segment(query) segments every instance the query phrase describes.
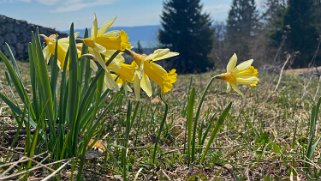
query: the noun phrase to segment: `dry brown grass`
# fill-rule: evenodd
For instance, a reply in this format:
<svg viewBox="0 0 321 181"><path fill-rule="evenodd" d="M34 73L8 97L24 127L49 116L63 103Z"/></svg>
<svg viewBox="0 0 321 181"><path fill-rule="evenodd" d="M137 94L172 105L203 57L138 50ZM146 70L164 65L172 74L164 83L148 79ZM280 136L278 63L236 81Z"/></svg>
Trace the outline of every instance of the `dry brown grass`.
<svg viewBox="0 0 321 181"><path fill-rule="evenodd" d="M307 143L308 127L308 120L312 105L320 95L319 86L319 77L301 77L287 70L277 90L273 91L279 76L265 73L260 74L260 83L256 88L241 87L247 98L242 98L234 92L230 94L225 93L226 86L224 82L217 80L213 82L202 110L202 119L217 112L216 118L229 102L233 102L232 111L225 121L222 129L211 148L205 163L200 165L187 166L183 150L186 120L181 114L186 101L189 83L192 77L192 87L196 88L198 97L200 96L206 84L214 72L198 75L180 75L173 92L166 96L170 109L167 121L166 130L160 143L162 157L158 159L156 165L152 165L149 160L154 135L146 129L139 136L138 144L134 147L133 142L136 131L132 133L128 153L128 157L130 166L129 171L130 181L138 174L138 180L185 180L194 175L203 175L209 180L258 180L262 179L289 180L294 173L294 179L308 180L312 179L319 180L321 176L313 170L319 170L320 166L319 158L320 153L318 148L309 168L305 168L305 161L304 157ZM86 161L85 179L117 180L120 176L119 165L111 160L117 153L108 153L108 158L101 157ZM0 165L21 159L22 150L8 150L9 143L4 140L4 134L9 126L14 126L14 122L11 118L6 106L1 101L0 118L0 146L4 149L0 149ZM152 127L156 129L161 117L161 110L162 104L158 98L154 97L143 102L147 107L157 108L160 112L156 112L155 122L150 122L147 116L155 113L149 112L145 118L143 127ZM11 94L8 86L4 86L3 66L0 62L1 91ZM70 167L66 167L60 174L62 179L71 178ZM106 141L111 150L115 151L113 133ZM37 177L43 178L53 172L51 167ZM27 64L19 64L22 70L22 75L26 74ZM4 172L6 168L0 167L0 174ZM321 136L319 130L316 137ZM28 85L28 78L24 80ZM13 175L18 171L12 171Z"/></svg>

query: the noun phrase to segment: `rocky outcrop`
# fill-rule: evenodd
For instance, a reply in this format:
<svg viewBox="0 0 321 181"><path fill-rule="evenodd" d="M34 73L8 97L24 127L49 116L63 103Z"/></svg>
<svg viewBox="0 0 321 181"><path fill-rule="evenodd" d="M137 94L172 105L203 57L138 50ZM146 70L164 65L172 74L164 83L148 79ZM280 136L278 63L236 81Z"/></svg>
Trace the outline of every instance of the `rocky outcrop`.
<svg viewBox="0 0 321 181"><path fill-rule="evenodd" d="M8 55L8 52L5 51L5 41L9 44L12 51L17 60L27 61L28 59L28 44L31 40L31 32L35 32L37 28L39 28L39 32L46 35L54 34L56 33L63 37L64 36L66 36L66 34L58 32L57 30L36 25L28 23L27 21L18 20L1 15L0 16L0 50L4 52L4 53Z"/></svg>

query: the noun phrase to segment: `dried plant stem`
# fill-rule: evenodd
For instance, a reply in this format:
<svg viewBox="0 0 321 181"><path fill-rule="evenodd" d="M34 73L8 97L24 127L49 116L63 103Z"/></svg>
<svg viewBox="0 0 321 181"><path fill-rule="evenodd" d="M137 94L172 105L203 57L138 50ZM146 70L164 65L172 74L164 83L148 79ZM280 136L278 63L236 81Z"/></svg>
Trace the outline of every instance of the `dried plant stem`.
<svg viewBox="0 0 321 181"><path fill-rule="evenodd" d="M301 99L302 101L307 94L308 92L308 90L307 90L312 80L312 76L311 75L309 79L306 84L305 82L303 85L303 93L302 94Z"/></svg>
<svg viewBox="0 0 321 181"><path fill-rule="evenodd" d="M69 160L58 168L58 169L53 172L42 180L42 181L46 181L53 177L61 170L71 162L71 159Z"/></svg>
<svg viewBox="0 0 321 181"><path fill-rule="evenodd" d="M320 89L321 77L320 75L319 77L319 81L318 82L317 89L313 98L313 100L316 100L318 94Z"/></svg>
<svg viewBox="0 0 321 181"><path fill-rule="evenodd" d="M280 71L279 77L278 81L274 90L275 92L277 90L281 81L284 69L286 65L290 60L291 59L291 55L288 55L286 60L283 65Z"/></svg>
<svg viewBox="0 0 321 181"><path fill-rule="evenodd" d="M21 172L6 176L3 176L3 174L0 178L0 180L4 180L14 178L20 175L22 175L31 171L39 169L45 167L42 165L37 165L31 168L32 169L25 170ZM54 162L46 164L45 166L48 166L63 162L67 160L71 160L69 159L63 159L65 160L61 160ZM30 159L26 159L25 161L24 159L24 162L29 160Z"/></svg>

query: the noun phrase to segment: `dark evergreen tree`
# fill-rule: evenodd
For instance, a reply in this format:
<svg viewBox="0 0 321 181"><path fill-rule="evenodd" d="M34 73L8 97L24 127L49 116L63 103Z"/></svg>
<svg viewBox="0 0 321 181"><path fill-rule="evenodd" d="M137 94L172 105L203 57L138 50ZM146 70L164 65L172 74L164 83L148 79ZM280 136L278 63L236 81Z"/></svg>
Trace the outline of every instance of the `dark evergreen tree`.
<svg viewBox="0 0 321 181"><path fill-rule="evenodd" d="M295 59L292 65L294 67L300 67L309 66L318 46L319 40L320 31L318 29L320 22L321 17L320 10L321 6L318 1L312 0L288 0L288 8L283 20L283 30L288 29L286 42L285 47L288 52L293 52L298 51L299 53ZM320 52L315 60L316 65L321 65L321 59Z"/></svg>
<svg viewBox="0 0 321 181"><path fill-rule="evenodd" d="M140 42L139 40L137 43L137 53L142 54L144 53L144 51Z"/></svg>
<svg viewBox="0 0 321 181"><path fill-rule="evenodd" d="M265 3L266 9L263 13L262 17L263 23L262 33L261 36L263 37L261 42L259 43L263 44L264 51L262 57L262 61L263 59L265 64L267 63L271 64L278 63L281 61L279 60L284 60L283 54L279 54L282 49L284 45L284 39L286 38L286 34L283 30L283 18L286 12L287 8L287 0L266 0ZM273 55L273 58L270 56Z"/></svg>
<svg viewBox="0 0 321 181"><path fill-rule="evenodd" d="M286 12L287 6L286 0L266 0L266 4L267 8L263 15L263 16L265 23L265 28L267 28L268 33L270 36L274 36L275 32L281 32L283 29L283 18ZM277 37L280 38L282 37Z"/></svg>
<svg viewBox="0 0 321 181"><path fill-rule="evenodd" d="M252 41L256 36L260 26L259 21L259 15L257 10L256 5L254 0L233 0L231 8L228 15L226 37L226 42L229 50L230 50L229 54L236 52L238 56L242 59L248 59L251 47Z"/></svg>
<svg viewBox="0 0 321 181"><path fill-rule="evenodd" d="M209 14L202 12L202 6L199 0L166 0L164 3L164 8L161 17L161 29L159 32L159 40L162 45L180 53L180 56L172 61L171 60L172 66L176 68L178 72L182 73L201 72L213 67L214 62L210 61L209 56L208 56L212 49L212 40L214 32L211 26L211 21Z"/></svg>

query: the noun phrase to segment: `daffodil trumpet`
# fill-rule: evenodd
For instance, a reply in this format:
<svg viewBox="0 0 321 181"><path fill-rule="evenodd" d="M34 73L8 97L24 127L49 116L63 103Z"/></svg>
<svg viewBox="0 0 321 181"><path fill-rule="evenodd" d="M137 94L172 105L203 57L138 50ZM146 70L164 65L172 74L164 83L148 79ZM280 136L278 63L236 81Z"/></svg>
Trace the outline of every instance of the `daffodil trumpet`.
<svg viewBox="0 0 321 181"><path fill-rule="evenodd" d="M156 49L152 54L148 55L143 54L139 54L131 50L124 51L129 54L133 57L133 61L137 66L134 77L134 89L137 99L140 95L140 88L142 88L145 93L150 97L152 95L152 91L151 80L157 84L160 88L162 94L168 93L172 90L173 86L177 79L176 69L173 69L168 72L162 67L154 62L159 60L163 60L169 58L180 55L176 52L172 52L168 49Z"/></svg>

